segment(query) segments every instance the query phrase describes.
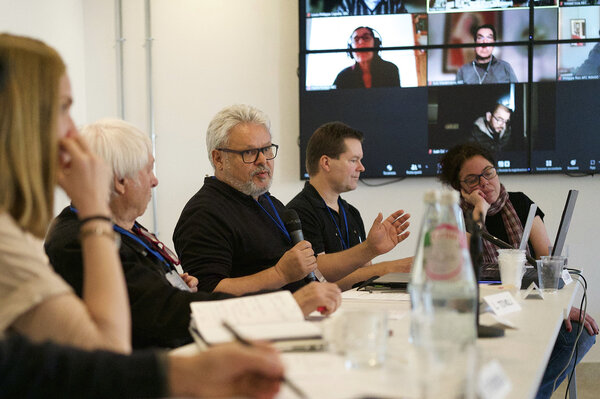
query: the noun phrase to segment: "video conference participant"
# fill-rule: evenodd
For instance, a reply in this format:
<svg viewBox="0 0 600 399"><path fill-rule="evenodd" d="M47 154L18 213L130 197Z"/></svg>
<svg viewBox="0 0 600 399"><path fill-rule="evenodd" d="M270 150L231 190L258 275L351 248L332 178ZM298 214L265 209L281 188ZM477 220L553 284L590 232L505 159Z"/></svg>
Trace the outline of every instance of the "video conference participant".
<svg viewBox="0 0 600 399"><path fill-rule="evenodd" d="M493 235L514 246L520 242L530 206L532 202L526 195L520 192L508 192L500 182L494 166L495 162L491 153L483 147L468 143L451 148L440 160L442 170L439 177L442 182L461 192L460 206L465 214L482 215L483 229ZM577 361L580 361L595 342L599 330L596 322L588 313L582 321L580 309L572 307L569 316L562 325L536 398L550 398L554 381L558 377L556 388L573 368L575 359L573 358L565 372L560 374L561 370L566 366L575 343L577 327L573 329L573 324L580 324L585 328L579 340ZM548 255L550 243L543 220L544 213L538 208L530 234L528 253L537 258ZM497 263L497 246L483 240L483 263Z"/></svg>
<svg viewBox="0 0 600 399"><path fill-rule="evenodd" d="M456 78L456 83L473 84L504 83L517 82L517 78L510 64L493 56L494 46L477 46L475 49L475 60L462 66L457 73ZM495 43L497 36L494 26L490 24L485 24L480 26L475 30L474 39L475 43Z"/></svg>
<svg viewBox="0 0 600 399"><path fill-rule="evenodd" d="M222 299L232 296L222 293L190 292L189 285L196 291L197 279L186 274L181 278L175 267L179 262L177 256L135 220L143 215L151 198L152 188L157 186L158 181L153 172L154 161L150 139L135 127L121 120L105 119L84 127L81 134L93 152L100 156L112 167L113 173L110 206L115 222L114 229L121 237L120 255L128 291L132 320L132 341L135 348L155 346L175 347L192 341L188 329L190 321L190 302ZM72 285L78 295L82 296L83 276L82 254L78 235L79 225L77 208L70 206L64 209L51 226L46 238L45 249L56 271ZM293 295L306 315L318 307L305 300L302 289Z"/></svg>
<svg viewBox="0 0 600 399"><path fill-rule="evenodd" d="M406 13L407 11L404 5L404 0L341 0L341 4L338 6L337 11L349 15L366 15L389 14Z"/></svg>
<svg viewBox="0 0 600 399"><path fill-rule="evenodd" d="M344 69L337 76L334 83L337 89L369 88L380 87L400 87L400 80L398 67L394 64L388 61L383 60L379 55L379 49L382 44L382 40L373 28L362 26L355 29L352 33L348 42L348 55L355 60L355 64ZM359 48L373 48L373 51L351 51Z"/></svg>
<svg viewBox="0 0 600 399"><path fill-rule="evenodd" d="M361 160L363 156L362 147L363 134L340 122L331 122L318 127L309 140L306 152L306 165L310 178L305 184L304 189L288 203L287 207L296 211L301 219L304 236L312 245L314 250L318 255L318 268L315 274L323 276L327 281L335 282L343 290L349 289L355 284L374 276L381 276L390 272L410 272L412 258L408 258L371 265L371 261L375 256L388 252L408 236L409 215L400 210L392 214L381 224L382 214L378 215L367 237L362 219L358 210L341 198L340 194L356 189L360 173L365 170ZM387 245L375 251L371 248L376 238L382 235L387 236ZM328 256L321 254L334 254Z"/></svg>
<svg viewBox="0 0 600 399"><path fill-rule="evenodd" d="M103 348L121 352L130 352L130 321L127 296L111 223L111 214L108 204L110 170L90 151L77 133L70 115L73 100L65 65L56 51L40 41L10 34L0 34L0 187L0 336L9 333L19 333L35 341L50 340L87 349ZM60 185L78 208L81 227L79 232L83 253L85 296L81 299L74 295L68 284L53 271L43 250L42 240L52 217L55 183Z"/></svg>
<svg viewBox="0 0 600 399"><path fill-rule="evenodd" d="M283 368L275 350L267 346L243 347L236 344L220 345L193 356L180 356L158 352L137 351L128 356L105 351L88 351L51 343L35 344L21 336L13 335L0 341L0 391L2 397L13 398L57 397L64 398L80 398L185 397L234 397L273 398L279 389Z"/></svg>
<svg viewBox="0 0 600 399"><path fill-rule="evenodd" d="M475 121L471 133L471 140L486 148L495 154L500 151L510 142L511 130L510 122L511 114L511 110L502 104L496 103L492 110L485 113L485 116L478 117Z"/></svg>
<svg viewBox="0 0 600 399"><path fill-rule="evenodd" d="M577 76L589 76L600 75L600 41L594 45L594 46L590 51L585 61L576 69L574 74Z"/></svg>
<svg viewBox="0 0 600 399"><path fill-rule="evenodd" d="M198 290L230 293L236 295L263 290L285 288L293 292L307 284L302 280L318 266L309 241L301 241L294 246L281 218L281 214L285 209L282 203L268 193L271 186L278 146L272 143L269 118L261 111L248 105L232 105L218 112L209 124L206 137L207 151L215 173L214 177L206 177L203 185L184 207L174 231L173 240L184 270L199 279ZM323 283L312 283L299 292L308 304L326 307L325 314L333 313L341 302L340 290L335 284Z"/></svg>

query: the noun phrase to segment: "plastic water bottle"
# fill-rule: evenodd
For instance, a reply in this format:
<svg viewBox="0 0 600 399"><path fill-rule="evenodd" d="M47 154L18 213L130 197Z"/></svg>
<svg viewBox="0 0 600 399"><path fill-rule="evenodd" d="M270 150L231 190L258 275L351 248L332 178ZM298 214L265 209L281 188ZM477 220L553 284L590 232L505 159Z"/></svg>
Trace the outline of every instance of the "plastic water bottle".
<svg viewBox="0 0 600 399"><path fill-rule="evenodd" d="M420 230L414 259L411 271L411 278L408 290L410 295L411 305L411 314L410 337L411 342L417 343L421 335L419 331L423 320L424 313L422 297L423 290L423 286L425 279L425 270L423 266L423 256L424 248L430 245L431 234L434 229L439 223L440 210L439 206L440 194L440 190L429 190L425 192L423 199L425 206L422 224Z"/></svg>
<svg viewBox="0 0 600 399"><path fill-rule="evenodd" d="M477 287L467 243L463 216L458 204L459 193L455 191L443 191L440 196L440 206L439 223L429 232L429 240L424 242L423 255L424 280L421 298L423 314L417 343L433 350L452 347L462 349L475 343L477 336L477 321L476 317L477 301Z"/></svg>

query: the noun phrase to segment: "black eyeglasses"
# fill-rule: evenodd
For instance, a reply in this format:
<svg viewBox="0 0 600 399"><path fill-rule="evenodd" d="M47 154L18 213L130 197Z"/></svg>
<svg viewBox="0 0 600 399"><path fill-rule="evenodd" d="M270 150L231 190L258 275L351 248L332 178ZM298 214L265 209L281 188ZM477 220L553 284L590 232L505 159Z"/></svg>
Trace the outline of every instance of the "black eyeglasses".
<svg viewBox="0 0 600 399"><path fill-rule="evenodd" d="M234 153L241 155L243 162L248 164L255 163L258 159L260 152L265 156L266 160L271 160L275 158L277 154L278 150L278 145L272 144L266 147L249 149L241 151L223 148L217 148L217 150L225 152Z"/></svg>
<svg viewBox="0 0 600 399"><path fill-rule="evenodd" d="M488 181L492 179L497 176L497 171L493 166L489 166L484 168L481 174L477 175L473 174L467 175L461 182L466 184L470 188L474 187L478 185L482 176Z"/></svg>

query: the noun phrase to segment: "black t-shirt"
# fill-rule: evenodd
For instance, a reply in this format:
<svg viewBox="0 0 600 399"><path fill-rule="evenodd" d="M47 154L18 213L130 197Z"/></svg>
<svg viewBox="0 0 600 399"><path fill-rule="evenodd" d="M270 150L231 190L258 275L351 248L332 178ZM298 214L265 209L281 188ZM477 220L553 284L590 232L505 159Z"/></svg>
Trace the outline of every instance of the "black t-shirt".
<svg viewBox="0 0 600 399"><path fill-rule="evenodd" d="M522 192L509 192L509 198L523 226L525 226L530 206L534 202ZM486 228L490 234L508 243L510 243L502 217L501 212L499 212L495 215L486 217L486 223L485 221ZM538 207L536 212L536 216L540 216L543 221L544 215L543 211ZM530 242L529 241L529 248L532 256L537 257Z"/></svg>
<svg viewBox="0 0 600 399"><path fill-rule="evenodd" d="M296 210L300 218L305 239L310 242L316 254L323 253L335 253L354 246L366 239L365 229L359 211L340 197L339 202L341 206L339 213L328 207L317 191L311 184L307 181L302 191L287 204L287 208ZM344 222L342 208L345 212L346 217Z"/></svg>
<svg viewBox="0 0 600 399"><path fill-rule="evenodd" d="M213 177L206 177L202 188L188 201L183 210L174 231L173 241L184 270L199 279L198 290L212 292L222 279L240 277L255 274L276 264L284 253L292 247L290 239L276 223L277 218L285 209L284 205L268 193L260 197L258 202L251 197L224 183ZM282 287L294 291L306 284L302 281L298 281Z"/></svg>

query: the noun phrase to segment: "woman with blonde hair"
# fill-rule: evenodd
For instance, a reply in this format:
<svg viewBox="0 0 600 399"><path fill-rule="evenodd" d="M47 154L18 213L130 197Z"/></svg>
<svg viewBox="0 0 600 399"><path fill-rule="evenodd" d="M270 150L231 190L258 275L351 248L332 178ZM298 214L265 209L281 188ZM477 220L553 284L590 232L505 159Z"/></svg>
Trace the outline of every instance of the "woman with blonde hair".
<svg viewBox="0 0 600 399"><path fill-rule="evenodd" d="M78 135L70 116L71 90L64 63L56 51L38 40L0 33L0 336L10 333L22 334L35 341L49 340L86 349L102 348L122 352L130 352L130 318L127 296L108 204L111 170L92 153ZM85 271L83 296L80 300L72 290L52 269L44 252L42 240L52 217L55 184L63 188L79 211L81 244L83 248Z"/></svg>

